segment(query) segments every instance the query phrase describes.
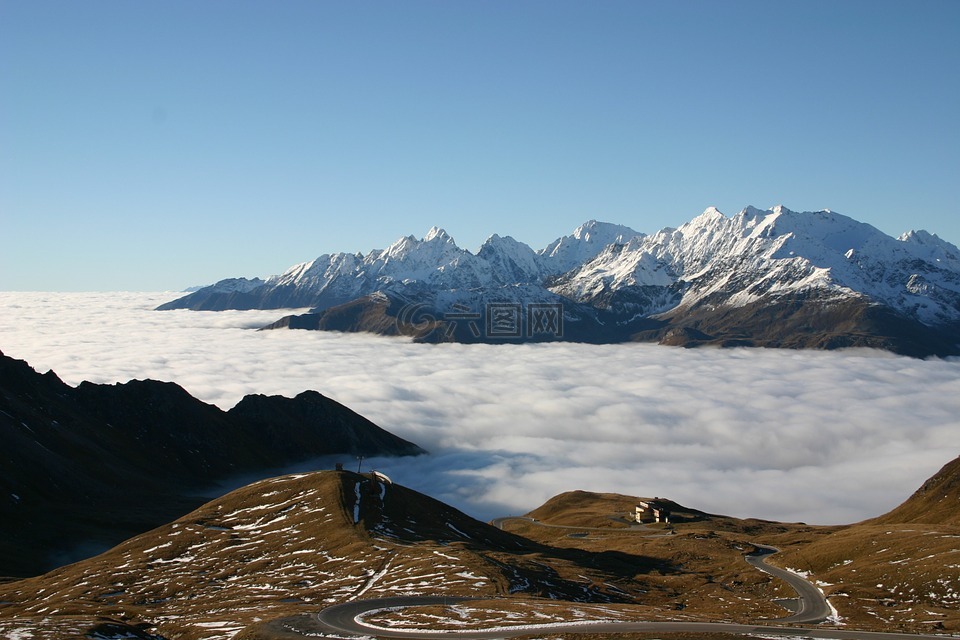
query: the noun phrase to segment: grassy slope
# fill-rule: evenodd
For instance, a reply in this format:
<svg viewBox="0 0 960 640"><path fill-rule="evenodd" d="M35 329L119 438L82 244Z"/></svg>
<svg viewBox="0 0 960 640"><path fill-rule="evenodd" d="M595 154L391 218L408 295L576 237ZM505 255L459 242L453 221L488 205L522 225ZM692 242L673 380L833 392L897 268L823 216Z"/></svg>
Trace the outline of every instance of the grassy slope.
<svg viewBox="0 0 960 640"><path fill-rule="evenodd" d="M555 549L500 531L419 493L351 472L320 472L259 481L209 503L178 520L131 539L101 555L34 578L0 585L0 632L15 628L42 629L44 638L71 638L90 630L102 616L130 625L141 624L164 636L189 639L219 637L262 620L314 611L329 603L353 598L411 594L536 597L605 602L632 602L651 587L642 579L657 563L641 556L616 553L597 555L571 549ZM360 508L354 511L359 490Z"/></svg>
<svg viewBox="0 0 960 640"><path fill-rule="evenodd" d="M842 615L854 624L880 623L891 629L960 631L960 457L946 465L905 502L887 514L846 528L818 541L788 549L779 560L780 564L811 572L815 578L831 585L823 588Z"/></svg>
<svg viewBox="0 0 960 640"><path fill-rule="evenodd" d="M171 638L214 638L247 627L242 638L255 638L258 621L312 612L328 603L354 598L409 594L469 595L492 600L475 605L476 614L492 620L533 621L547 609L538 598L554 598L583 605L560 604L559 613L651 619L752 621L786 615L772 599L792 597L793 591L742 561L755 543L780 546L779 564L812 573L850 626L878 630L960 630L956 591L960 566L960 532L950 491L956 491L956 465L951 463L903 506L881 518L845 527L818 527L722 517L674 505L675 523L636 528L629 521L638 497L572 491L558 496L528 515L540 522L508 520L500 532L422 494L351 472L324 472L260 481L210 503L179 520L131 540L98 557L32 579L0 585L0 633L12 622L44 630L44 638L70 637L96 624L101 615L129 624L142 622ZM449 614L442 611L426 611L424 616Z"/></svg>

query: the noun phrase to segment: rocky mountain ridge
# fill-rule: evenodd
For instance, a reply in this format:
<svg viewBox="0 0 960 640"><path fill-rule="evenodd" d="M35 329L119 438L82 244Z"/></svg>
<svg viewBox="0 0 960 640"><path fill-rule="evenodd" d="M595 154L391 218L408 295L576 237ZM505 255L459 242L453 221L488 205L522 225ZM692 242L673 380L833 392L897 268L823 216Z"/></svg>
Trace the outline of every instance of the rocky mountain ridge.
<svg viewBox="0 0 960 640"><path fill-rule="evenodd" d="M215 483L242 474L268 474L293 463L324 455L418 455L424 450L389 433L349 409L311 390L293 398L248 396L227 412L197 400L176 384L147 380L106 386L84 382L74 388L64 383L52 372L40 375L24 362L0 354L0 470L0 575L32 575L112 546L123 539L173 519L201 503L200 493Z"/></svg>
<svg viewBox="0 0 960 640"><path fill-rule="evenodd" d="M611 243L622 242L641 234L626 227L590 220L568 236L561 237L538 252L508 236L492 235L475 254L457 246L453 238L442 229L434 226L420 241L412 235L402 237L385 249L370 251L367 255L345 253L325 254L311 261L294 265L281 274L264 279L230 278L200 289L183 297L160 306L159 310L185 309L202 310L292 308L311 307L318 312L380 291L413 294L427 291L494 290L528 284L541 284L545 278L563 273L595 256Z"/></svg>
<svg viewBox="0 0 960 640"><path fill-rule="evenodd" d="M312 308L308 316L278 321L273 327L312 328L408 335L423 341L491 342L561 340L608 343L638 340L693 346L703 344L833 348L866 345L915 356L960 354L960 249L926 231L911 231L895 239L866 224L828 210L800 213L779 206L763 211L749 206L731 218L712 207L686 224L646 235L624 226L592 221L538 251L509 237L491 236L475 254L460 248L444 230L434 227L420 240L408 235L385 249L363 254L328 254L264 280L227 279L160 306L159 310L182 309Z"/></svg>

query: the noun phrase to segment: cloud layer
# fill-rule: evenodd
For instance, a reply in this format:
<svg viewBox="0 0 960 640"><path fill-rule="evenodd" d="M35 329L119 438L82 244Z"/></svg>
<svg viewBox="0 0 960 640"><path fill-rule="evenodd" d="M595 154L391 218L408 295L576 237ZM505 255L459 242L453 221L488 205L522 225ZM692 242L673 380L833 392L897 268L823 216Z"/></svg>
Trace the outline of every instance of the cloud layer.
<svg viewBox="0 0 960 640"><path fill-rule="evenodd" d="M109 293L88 294L0 293L0 350L41 370L53 369L69 384L87 380L108 383L146 377L177 382L201 399L228 409L247 393L292 395L313 388L347 405L387 429L432 451L431 457L371 462L396 480L451 503L481 519L530 510L561 491L579 489L671 498L689 506L718 513L823 524L850 522L878 515L899 503L960 450L960 361L920 361L869 351L835 353L764 350L687 350L649 345L417 345L399 339L299 331L251 331L283 314L275 311L155 312L151 309L173 294Z"/></svg>

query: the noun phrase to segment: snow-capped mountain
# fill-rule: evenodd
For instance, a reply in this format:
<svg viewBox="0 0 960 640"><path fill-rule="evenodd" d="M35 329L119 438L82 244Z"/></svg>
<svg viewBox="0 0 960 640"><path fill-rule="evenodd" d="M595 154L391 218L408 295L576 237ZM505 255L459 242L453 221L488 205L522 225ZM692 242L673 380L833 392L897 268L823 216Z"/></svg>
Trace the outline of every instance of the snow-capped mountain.
<svg viewBox="0 0 960 640"><path fill-rule="evenodd" d="M749 206L731 219L712 208L677 229L666 229L655 235L635 239L623 247L610 247L596 258L564 276L553 290L581 302L591 302L607 292L627 292L636 287L673 289L682 282L682 296L676 303L680 310L705 303L741 306L766 298L815 291L823 296L838 298L860 297L886 305L929 326L960 322L960 250L926 231L912 232L895 239L866 224L830 211L798 213L779 206L765 212ZM653 314L667 309L653 308L640 310Z"/></svg>
<svg viewBox="0 0 960 640"><path fill-rule="evenodd" d="M558 275L595 257L610 243L640 235L626 227L591 221L538 252L508 236L492 235L475 254L459 247L442 228L434 227L420 240L411 235L401 238L385 249L371 251L366 255L345 253L325 254L312 261L295 265L283 273L266 279L231 278L201 289L158 308L164 310L184 308L202 310L311 307L319 311L378 292L390 292L407 295L444 291L492 291L506 287L501 297L513 299L510 288L520 285L542 285L546 277ZM551 299L557 297L541 286L538 295Z"/></svg>
<svg viewBox="0 0 960 640"><path fill-rule="evenodd" d="M912 231L895 239L866 224L828 210L800 213L779 206L764 211L749 206L731 218L711 207L686 224L646 235L624 226L590 221L538 251L510 237L491 236L476 253L461 249L445 231L434 226L421 240L410 235L367 255L342 253L322 256L264 280L229 279L159 307L200 309L312 307L312 317L281 321L275 325L404 334L429 340L496 341L485 328L478 337L474 325L511 315L518 331L502 339L570 339L594 342L654 340L675 344L719 343L801 347L875 346L918 355L957 353L960 340L960 249L926 231ZM553 335L536 335L546 309L551 312L549 328L564 327ZM473 321L468 333L463 323L451 330L450 320ZM411 308L431 322L412 322Z"/></svg>
<svg viewBox="0 0 960 640"><path fill-rule="evenodd" d="M576 229L572 234L559 238L537 253L546 267L553 273L565 273L585 263L597 255L608 245L623 244L635 238L641 238L645 235L625 226L590 220Z"/></svg>

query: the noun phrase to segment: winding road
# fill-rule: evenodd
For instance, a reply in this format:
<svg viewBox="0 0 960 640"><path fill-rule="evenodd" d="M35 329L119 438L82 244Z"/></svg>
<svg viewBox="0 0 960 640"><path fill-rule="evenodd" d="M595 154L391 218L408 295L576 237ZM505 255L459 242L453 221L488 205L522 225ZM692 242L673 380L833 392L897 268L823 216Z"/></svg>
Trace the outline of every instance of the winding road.
<svg viewBox="0 0 960 640"><path fill-rule="evenodd" d="M753 544L758 550L744 557L747 562L759 570L779 578L791 586L798 593L799 607L795 614L777 621L783 623L821 623L834 613L822 592L814 585L801 576L793 572L766 564L766 558L781 551L769 545ZM633 525L628 529L616 529L547 524L529 517L508 516L494 519L490 524L501 529L506 521L520 521L546 528L640 534L650 529L644 524ZM654 537L671 536L672 532L649 534L641 537Z"/></svg>
<svg viewBox="0 0 960 640"><path fill-rule="evenodd" d="M765 560L769 556L780 551L776 548L764 545L754 545L759 550L745 556L745 560L755 568L781 579L792 587L797 592L800 606L796 614L779 620L782 623L818 623L824 621L833 613L832 609L820 589L799 575L784 569L766 564Z"/></svg>
<svg viewBox="0 0 960 640"><path fill-rule="evenodd" d="M362 615L379 610L434 605L451 605L475 600L470 598L431 596L410 596L355 601L328 607L315 616L283 619L271 622L269 630L275 631L278 637L290 638L299 633L305 636L327 635L370 636L389 638L447 638L480 639L508 638L533 634L539 631L554 633L595 633L614 634L632 632L718 632L742 635L756 634L797 636L806 638L848 640L944 640L952 636L875 632L795 627L780 625L742 624L707 622L609 622L559 623L539 625L526 625L478 630L429 630L393 629L366 624L362 620Z"/></svg>
<svg viewBox="0 0 960 640"><path fill-rule="evenodd" d="M797 574L766 564L765 559L779 550L773 547L756 544L758 551L744 557L752 566L786 581L798 594L800 606L796 614L767 624L740 624L716 622L677 622L665 621L556 623L472 630L421 630L379 627L363 622L364 615L380 610L435 605L449 605L490 598L430 596L407 596L353 601L328 607L313 616L299 616L272 621L262 630L278 638L324 635L373 636L388 638L447 638L480 639L509 638L545 631L552 633L597 633L614 634L632 632L717 632L738 635L785 635L819 639L854 640L943 640L957 636L876 632L790 626L790 624L820 623L833 613L822 592L815 586Z"/></svg>

